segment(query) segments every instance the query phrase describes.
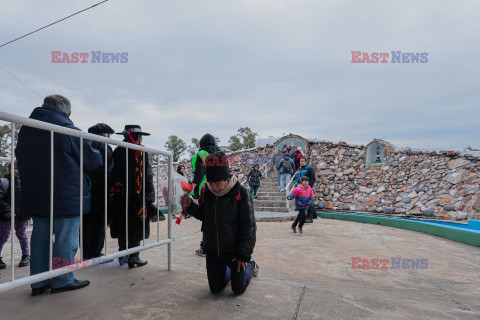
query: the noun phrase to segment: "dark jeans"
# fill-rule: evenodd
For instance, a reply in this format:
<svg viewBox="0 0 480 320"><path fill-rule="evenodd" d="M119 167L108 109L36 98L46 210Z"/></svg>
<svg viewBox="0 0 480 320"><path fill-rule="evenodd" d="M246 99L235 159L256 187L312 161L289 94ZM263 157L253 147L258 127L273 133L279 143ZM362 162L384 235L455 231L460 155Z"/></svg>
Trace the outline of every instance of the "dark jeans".
<svg viewBox="0 0 480 320"><path fill-rule="evenodd" d="M252 198L256 199L257 198L257 194L258 192L259 186L251 186L250 184L250 191Z"/></svg>
<svg viewBox="0 0 480 320"><path fill-rule="evenodd" d="M303 228L303 226L306 220L306 216L305 209L299 209L299 212L292 226L294 228L298 225L299 228Z"/></svg>
<svg viewBox="0 0 480 320"><path fill-rule="evenodd" d="M220 293L231 280L232 291L237 295L243 294L248 286L253 274L253 266L251 263L247 263L245 272L241 268L239 274L237 271L237 261L229 261L207 253L206 258L206 264L209 286L212 293Z"/></svg>

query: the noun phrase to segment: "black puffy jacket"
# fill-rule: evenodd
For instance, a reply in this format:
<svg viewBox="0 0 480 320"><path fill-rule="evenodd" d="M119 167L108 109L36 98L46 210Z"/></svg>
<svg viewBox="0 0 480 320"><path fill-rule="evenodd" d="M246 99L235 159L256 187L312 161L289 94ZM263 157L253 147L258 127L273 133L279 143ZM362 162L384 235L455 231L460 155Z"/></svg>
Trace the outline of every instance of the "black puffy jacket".
<svg viewBox="0 0 480 320"><path fill-rule="evenodd" d="M249 185L255 187L260 186L260 179L262 178L262 174L260 170L257 170L253 169L248 173L247 177Z"/></svg>
<svg viewBox="0 0 480 320"><path fill-rule="evenodd" d="M7 180L8 188L2 183L0 183L0 221L11 221L11 217L6 217L4 214L11 213L11 175L7 174L3 179ZM15 178L14 180L15 184L15 217L16 221L25 221L29 219L29 217L25 215L22 209L21 202L21 185L19 180Z"/></svg>
<svg viewBox="0 0 480 320"><path fill-rule="evenodd" d="M242 186L237 182L233 188L225 195L221 197L217 197L205 186L198 205L193 202L187 209L187 213L202 221L203 229L203 240L204 250L209 254L213 254L219 257L228 259L235 258L245 262L250 261L256 241L256 226L254 212L251 198L246 188Z"/></svg>

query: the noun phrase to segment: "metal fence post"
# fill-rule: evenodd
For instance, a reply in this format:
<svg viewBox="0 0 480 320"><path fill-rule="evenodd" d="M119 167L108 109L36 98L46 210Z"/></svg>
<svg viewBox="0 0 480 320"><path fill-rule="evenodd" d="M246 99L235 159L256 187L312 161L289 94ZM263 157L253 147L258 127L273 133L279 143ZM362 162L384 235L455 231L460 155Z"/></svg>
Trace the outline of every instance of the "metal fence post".
<svg viewBox="0 0 480 320"><path fill-rule="evenodd" d="M173 197L173 155L168 156L168 238L171 242L168 245L168 270L171 271L172 269L172 242L173 240L172 231Z"/></svg>
<svg viewBox="0 0 480 320"><path fill-rule="evenodd" d="M109 144L105 143L104 165L105 169L104 176L104 193L105 191L104 198L105 220L105 224L104 229L105 227L104 248L104 254L107 255L107 223L108 203L108 145Z"/></svg>
<svg viewBox="0 0 480 320"><path fill-rule="evenodd" d="M10 124L12 125L11 134L12 134L11 139L11 156L10 171L11 175L10 179L11 199L11 230L10 234L11 244L11 280L15 282L14 263L14 239L15 211L15 159L14 155L15 133L15 123L13 122Z"/></svg>
<svg viewBox="0 0 480 320"><path fill-rule="evenodd" d="M125 215L126 234L125 243L125 247L127 251L129 249L128 242L128 214L129 186L129 181L128 172L129 174L128 165L129 167L128 159L128 155L129 149L127 148L125 148L126 152L126 168L125 191L126 200L125 203L126 203L125 210L126 210Z"/></svg>
<svg viewBox="0 0 480 320"><path fill-rule="evenodd" d="M79 216L80 224L79 232L80 234L80 261L83 261L84 248L83 239L83 137L80 137L80 218Z"/></svg>
<svg viewBox="0 0 480 320"><path fill-rule="evenodd" d="M146 181L146 174L145 176L146 168L146 152L142 152L143 156L143 170L142 175L143 179L142 187L142 201L143 208L142 206L143 220L143 245L145 245L145 234L146 230L145 227L147 216L145 198L146 189L145 191Z"/></svg>
<svg viewBox="0 0 480 320"><path fill-rule="evenodd" d="M53 222L54 200L54 132L52 129L50 136L50 142L51 146L50 155L50 204L49 232L50 230L49 239L49 272L51 273L52 269L53 249Z"/></svg>

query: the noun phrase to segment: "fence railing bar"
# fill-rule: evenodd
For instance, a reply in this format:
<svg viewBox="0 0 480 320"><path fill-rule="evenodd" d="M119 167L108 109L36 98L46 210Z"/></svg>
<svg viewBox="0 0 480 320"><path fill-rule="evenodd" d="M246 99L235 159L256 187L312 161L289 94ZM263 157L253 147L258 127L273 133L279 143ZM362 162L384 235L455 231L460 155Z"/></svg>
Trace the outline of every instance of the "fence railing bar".
<svg viewBox="0 0 480 320"><path fill-rule="evenodd" d="M118 146L126 148L131 148L132 144L126 142L113 139L77 130L72 129L57 125L45 122L23 117L0 111L0 120L8 122L12 122L34 128L41 129L48 131L53 131L57 133L80 138L81 137L89 140L112 144ZM134 149L141 151L168 156L172 155L172 153L151 148L145 147L146 146L135 145Z"/></svg>
<svg viewBox="0 0 480 320"><path fill-rule="evenodd" d="M115 259L120 257L138 252L155 247L162 245L169 244L173 240L167 239L163 239L163 240L129 249L110 254L108 256L104 256L84 261L41 273L28 277L18 279L14 282L8 282L0 284L0 293L29 284L38 282L53 278L82 268L87 268L96 265L101 264L110 260Z"/></svg>

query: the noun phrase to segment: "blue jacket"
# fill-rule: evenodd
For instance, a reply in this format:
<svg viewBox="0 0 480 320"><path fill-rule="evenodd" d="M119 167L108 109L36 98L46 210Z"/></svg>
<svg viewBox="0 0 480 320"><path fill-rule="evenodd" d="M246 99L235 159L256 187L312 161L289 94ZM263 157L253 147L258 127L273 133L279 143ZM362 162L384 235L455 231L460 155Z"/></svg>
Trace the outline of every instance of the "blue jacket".
<svg viewBox="0 0 480 320"><path fill-rule="evenodd" d="M25 214L34 217L49 217L50 211L50 132L25 126L23 126L19 133L17 145L15 151L22 189L22 207ZM55 218L62 218L80 216L80 138L54 133L54 187L53 214ZM88 213L91 207L90 184L86 172L90 172L102 166L103 162L100 153L92 148L91 141L83 139L83 213ZM30 118L78 130L69 118L58 112L39 107L33 110Z"/></svg>
<svg viewBox="0 0 480 320"><path fill-rule="evenodd" d="M306 165L306 166L298 168L296 174L295 172L294 186L296 187L298 184L299 179L303 176L307 176L309 180L308 182L309 186L313 188L314 185L316 180L315 171L310 165Z"/></svg>

